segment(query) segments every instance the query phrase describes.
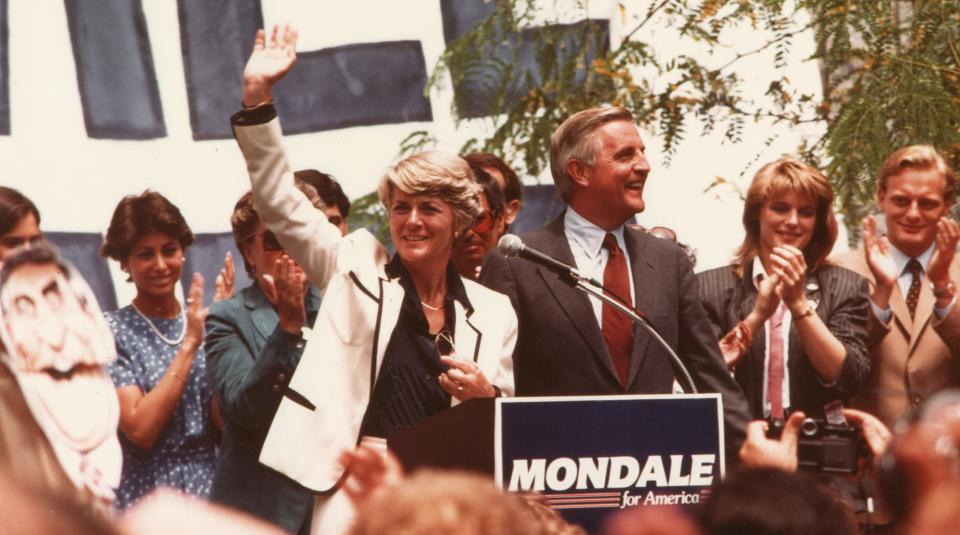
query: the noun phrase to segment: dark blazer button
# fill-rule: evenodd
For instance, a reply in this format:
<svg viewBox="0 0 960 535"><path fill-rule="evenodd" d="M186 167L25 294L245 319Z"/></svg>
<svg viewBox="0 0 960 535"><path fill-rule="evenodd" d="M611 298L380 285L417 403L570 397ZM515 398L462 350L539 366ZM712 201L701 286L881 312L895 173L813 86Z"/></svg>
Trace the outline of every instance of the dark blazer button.
<svg viewBox="0 0 960 535"><path fill-rule="evenodd" d="M281 386L278 384L274 384L273 386L272 384L272 388L275 392L279 392L281 390Z"/></svg>
<svg viewBox="0 0 960 535"><path fill-rule="evenodd" d="M286 380L286 374L282 372L280 372L279 374L278 372L277 379L278 381L282 382Z"/></svg>

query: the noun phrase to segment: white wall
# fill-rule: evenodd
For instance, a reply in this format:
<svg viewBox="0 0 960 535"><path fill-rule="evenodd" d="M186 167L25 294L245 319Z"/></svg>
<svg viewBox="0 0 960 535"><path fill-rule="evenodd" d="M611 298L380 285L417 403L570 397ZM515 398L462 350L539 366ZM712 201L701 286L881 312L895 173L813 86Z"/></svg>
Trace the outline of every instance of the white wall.
<svg viewBox="0 0 960 535"><path fill-rule="evenodd" d="M241 158L232 140L194 142L191 135L175 1L144 1L168 137L150 141L111 141L86 138L63 0L13 1L8 4L12 136L0 137L0 183L20 189L39 205L45 230L103 232L117 201L124 195L153 187L177 203L196 232L227 231L232 204L248 186ZM654 169L646 192L648 209L639 219L644 225L669 225L700 252L700 268L723 264L742 235L739 220L741 204L733 192L702 192L717 175L738 181L744 188L758 165L751 166L743 178L738 174L760 153L760 163L794 151L803 136L818 132L759 124L749 128L741 145L724 144L718 134L701 138L693 126L670 166L664 165L656 132L645 135ZM429 71L444 48L439 0L358 0L347 2L328 0L263 0L265 23L293 19L302 32L300 50L364 41L416 39L422 43ZM431 128L451 151L484 127L482 122L455 129L450 113L451 91L447 89L432 93L433 124L417 123L363 127L294 136L286 140L293 167L315 167L339 176L348 195L354 197L372 191L384 166L397 156L399 141L415 130ZM790 79L811 91L819 91L819 75L815 62L803 60L813 51L811 34L795 38L797 52L790 62ZM625 2L628 17L622 19L614 1L591 2L591 16L610 16L614 36L646 9L647 1ZM757 55L743 61L740 70L756 78L748 92L762 95L772 63L769 55ZM764 42L757 33L745 29L711 52L723 60ZM661 28L642 36L675 53L672 31ZM769 149L762 146L763 138L776 134L776 141Z"/></svg>

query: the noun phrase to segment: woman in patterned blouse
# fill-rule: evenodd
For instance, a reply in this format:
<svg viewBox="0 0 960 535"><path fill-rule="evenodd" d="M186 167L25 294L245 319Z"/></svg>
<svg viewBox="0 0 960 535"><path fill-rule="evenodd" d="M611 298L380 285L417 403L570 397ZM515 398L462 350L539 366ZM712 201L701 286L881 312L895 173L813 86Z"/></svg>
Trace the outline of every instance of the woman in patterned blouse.
<svg viewBox="0 0 960 535"><path fill-rule="evenodd" d="M202 306L203 277L195 273L185 306L175 297L175 287L181 276L186 249L195 239L179 210L159 193L147 191L140 195L122 198L114 213L100 254L118 261L136 287L136 296L130 305L106 315L117 344L117 359L110 368L121 406L120 439L124 454L123 474L117 494L117 507L124 509L158 486L171 487L202 498L208 496L215 462L215 433L210 424L216 411L211 411L212 395L206 379L202 342L205 311Z"/></svg>

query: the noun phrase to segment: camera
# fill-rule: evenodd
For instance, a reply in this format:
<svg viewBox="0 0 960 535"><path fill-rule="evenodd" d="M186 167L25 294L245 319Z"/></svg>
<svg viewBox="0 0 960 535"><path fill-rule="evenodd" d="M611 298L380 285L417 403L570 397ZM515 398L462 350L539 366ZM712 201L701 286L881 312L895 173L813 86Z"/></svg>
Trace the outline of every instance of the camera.
<svg viewBox="0 0 960 535"><path fill-rule="evenodd" d="M807 417L803 420L798 436L798 447L797 452L799 468L806 471L833 474L856 474L861 460L869 457L869 449L862 436L860 426L851 424L835 425L821 419ZM785 424L782 420L769 421L767 436L771 438L780 438Z"/></svg>

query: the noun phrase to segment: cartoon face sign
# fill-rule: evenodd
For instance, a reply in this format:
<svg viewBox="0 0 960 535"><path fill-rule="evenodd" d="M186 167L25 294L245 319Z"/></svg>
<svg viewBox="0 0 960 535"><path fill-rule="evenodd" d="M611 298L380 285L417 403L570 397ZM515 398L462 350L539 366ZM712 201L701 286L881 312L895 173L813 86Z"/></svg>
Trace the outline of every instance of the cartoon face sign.
<svg viewBox="0 0 960 535"><path fill-rule="evenodd" d="M82 454L95 449L116 433L119 409L115 390L103 367L115 357L115 346L92 293L81 276L47 245L16 251L6 258L0 276L0 337L6 350L4 357L17 379L33 415L52 443Z"/></svg>

